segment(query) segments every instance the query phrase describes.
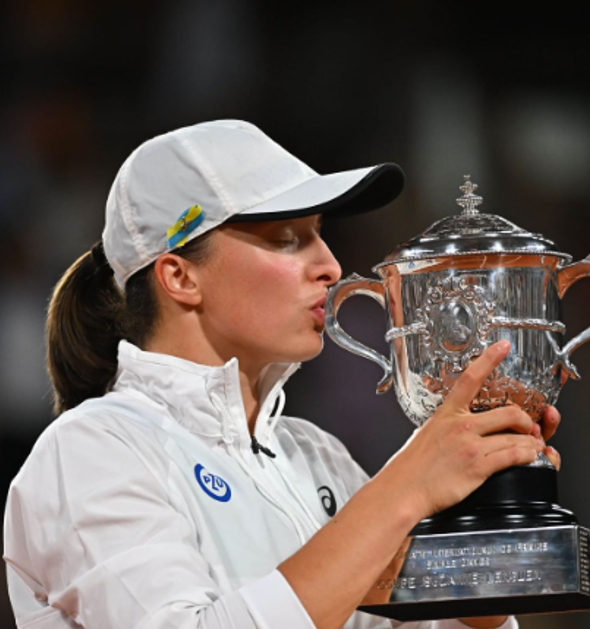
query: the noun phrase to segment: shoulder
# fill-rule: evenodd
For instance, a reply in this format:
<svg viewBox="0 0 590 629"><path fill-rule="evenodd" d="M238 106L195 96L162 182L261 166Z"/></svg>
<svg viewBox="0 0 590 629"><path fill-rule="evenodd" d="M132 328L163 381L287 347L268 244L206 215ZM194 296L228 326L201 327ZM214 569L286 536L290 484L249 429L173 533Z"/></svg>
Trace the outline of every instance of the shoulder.
<svg viewBox="0 0 590 629"><path fill-rule="evenodd" d="M124 441L128 439L130 443L135 443L144 435L148 435L161 426L162 422L162 414L160 410L142 399L133 397L120 392L111 392L102 397L87 400L76 407L67 411L54 420L42 434L35 447L43 447L56 440L62 445L68 445L73 441L87 437L92 437L100 443L101 438L110 441L115 440Z"/></svg>
<svg viewBox="0 0 590 629"><path fill-rule="evenodd" d="M41 434L12 484L12 490L26 493L44 488L48 493L65 484L71 484L78 478L90 479L94 474L97 479L117 476L121 479L144 474L147 470L150 476L165 474L167 464L158 453L156 427L146 419L140 406L133 414L133 406L116 394L109 394L101 398L89 400L64 413L52 422ZM128 406L126 413L125 402Z"/></svg>

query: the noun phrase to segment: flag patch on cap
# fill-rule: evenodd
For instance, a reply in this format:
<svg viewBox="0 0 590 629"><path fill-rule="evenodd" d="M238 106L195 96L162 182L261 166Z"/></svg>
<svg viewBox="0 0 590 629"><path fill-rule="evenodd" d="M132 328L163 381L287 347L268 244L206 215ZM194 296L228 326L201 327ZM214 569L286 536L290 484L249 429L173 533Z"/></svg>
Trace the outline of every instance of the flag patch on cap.
<svg viewBox="0 0 590 629"><path fill-rule="evenodd" d="M175 224L167 230L167 238L169 249L182 246L185 244L189 234L197 227L201 224L204 218L204 213L200 205L194 205L183 212Z"/></svg>

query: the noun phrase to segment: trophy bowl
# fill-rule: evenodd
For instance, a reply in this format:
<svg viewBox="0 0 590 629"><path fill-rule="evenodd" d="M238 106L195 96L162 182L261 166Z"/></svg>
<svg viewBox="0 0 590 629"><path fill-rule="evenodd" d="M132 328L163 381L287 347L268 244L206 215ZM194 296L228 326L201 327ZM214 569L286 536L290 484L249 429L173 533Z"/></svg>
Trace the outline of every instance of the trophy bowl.
<svg viewBox="0 0 590 629"><path fill-rule="evenodd" d="M570 255L558 251L552 241L523 229L497 215L480 213L477 207L484 200L475 193L477 186L466 176L458 202L462 212L442 219L418 236L396 247L374 270L379 280L353 275L333 286L326 302L326 331L333 341L349 351L377 363L384 371L376 392L383 393L393 387L402 410L419 429L445 399L463 370L491 344L507 338L512 346L507 358L491 373L471 403L471 411L478 412L517 403L537 422L548 404L554 404L565 381L581 377L570 359L573 352L590 339L590 327L564 343L565 327L561 320L561 299L574 282L590 275L590 257L572 264ZM423 520L414 528L400 562L400 573L388 582L391 592L388 603L364 607L365 611L402 620L414 620L510 613L536 613L590 608L590 531L579 525L574 514L557 505L557 471L542 453L533 464L506 469L492 476L462 503ZM338 310L346 299L356 295L370 296L384 308L387 318L386 339L391 350L388 358L348 335L337 322Z"/></svg>
<svg viewBox="0 0 590 629"><path fill-rule="evenodd" d="M553 242L523 229L496 215L480 213L476 208L484 200L473 193L477 187L467 175L462 190L465 194L456 201L464 209L460 214L442 219L418 236L397 247L374 270L381 280L352 276L338 283L329 293L326 308L326 331L335 342L349 351L375 362L383 368L384 374L377 387L377 393L383 393L393 386L399 403L407 417L417 426L421 426L444 400L459 375L490 344L505 339L511 342L511 353L487 380L472 403L472 411L488 410L509 403L519 404L534 420L539 420L546 405L555 403L562 387L568 378L579 379L579 374L570 361L571 353L590 339L590 327L564 345L565 326L560 320L561 300L569 287L579 279L590 275L590 257L572 264L570 255L557 251ZM351 337L340 326L337 319L338 310L346 299L359 293L377 300L387 312L388 328L385 337L392 351L389 359Z"/></svg>

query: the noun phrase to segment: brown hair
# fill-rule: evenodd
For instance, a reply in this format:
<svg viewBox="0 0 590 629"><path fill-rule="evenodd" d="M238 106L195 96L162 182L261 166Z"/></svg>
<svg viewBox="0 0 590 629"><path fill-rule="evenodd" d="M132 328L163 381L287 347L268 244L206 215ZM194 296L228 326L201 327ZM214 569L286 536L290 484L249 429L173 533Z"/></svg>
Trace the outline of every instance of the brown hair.
<svg viewBox="0 0 590 629"><path fill-rule="evenodd" d="M47 345L47 366L53 387L53 410L56 415L74 407L89 398L103 395L109 390L117 369L117 349L119 341L124 338L141 347L149 340L155 326L159 312L154 283L153 263L135 274L128 280L124 294L117 286L113 272L104 255L102 244L98 243L89 251L76 260L56 285L49 305L46 325ZM195 263L202 263L209 256L211 232L207 232L174 253Z"/></svg>

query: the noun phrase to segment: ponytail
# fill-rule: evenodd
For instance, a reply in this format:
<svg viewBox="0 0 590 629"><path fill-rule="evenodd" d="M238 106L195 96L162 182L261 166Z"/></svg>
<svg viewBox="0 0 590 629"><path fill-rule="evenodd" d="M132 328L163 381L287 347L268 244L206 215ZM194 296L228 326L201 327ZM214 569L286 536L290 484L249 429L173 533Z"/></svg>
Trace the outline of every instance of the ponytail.
<svg viewBox="0 0 590 629"><path fill-rule="evenodd" d="M101 396L108 392L117 370L118 343L124 337L142 349L154 333L159 314L159 306L154 283L153 263L137 272L127 281L125 293L119 290L100 241L88 252L75 261L55 287L49 306L46 326L47 342L47 365L54 392L54 413L58 415L76 406L88 398ZM210 255L212 232L207 232L173 252L197 265L205 262Z"/></svg>
<svg viewBox="0 0 590 629"><path fill-rule="evenodd" d="M46 328L47 338L47 364L54 390L54 411L56 415L76 406L87 398L100 396L106 393L117 369L117 345L123 336L121 326L124 309L124 297L116 285L113 272L104 255L101 242L75 261L56 286L49 304Z"/></svg>

